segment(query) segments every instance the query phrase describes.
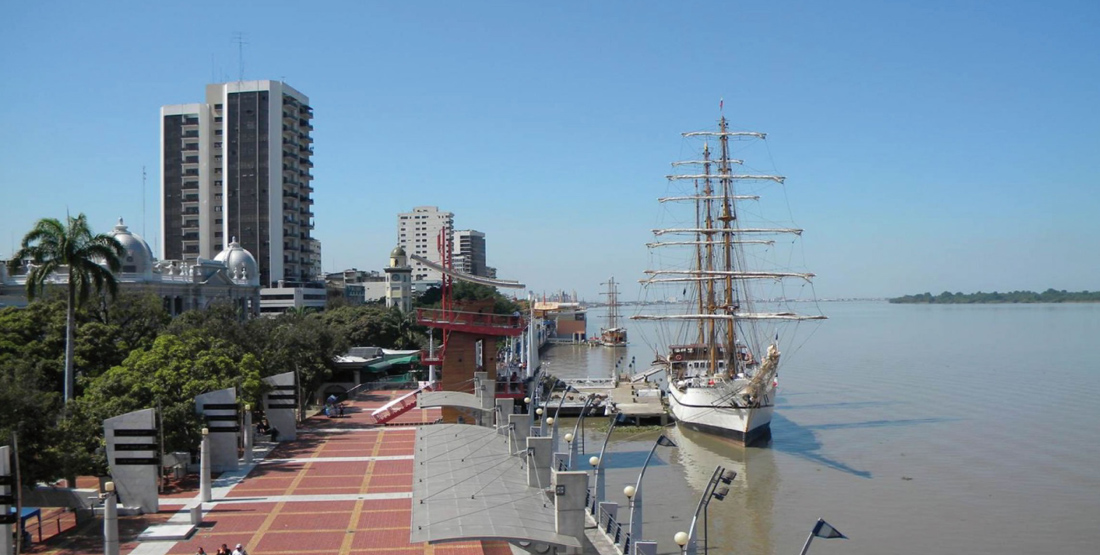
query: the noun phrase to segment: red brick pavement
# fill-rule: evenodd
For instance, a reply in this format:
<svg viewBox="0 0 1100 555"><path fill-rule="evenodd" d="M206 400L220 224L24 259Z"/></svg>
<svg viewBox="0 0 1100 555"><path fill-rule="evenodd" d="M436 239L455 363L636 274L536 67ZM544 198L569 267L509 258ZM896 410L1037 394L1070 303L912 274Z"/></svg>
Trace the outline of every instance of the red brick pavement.
<svg viewBox="0 0 1100 555"><path fill-rule="evenodd" d="M412 460L314 462L302 459L395 456L410 457L414 452L415 431L407 426L433 423L440 419L439 409L414 409L384 427L371 425L370 411L408 391L374 392L363 399L347 403L344 418L313 417L305 422L296 441L281 443L227 495L227 499L275 497L270 501L231 502L219 503L205 515L203 524L189 540L178 542L168 551L169 555L193 555L201 545L210 554L222 544L244 544L251 555L389 555L511 555L507 543L476 541L436 545L409 543L411 498L316 501L282 500L282 496L350 494L412 493ZM34 546L30 552L54 555L102 554L101 525L96 521L72 529ZM165 520L181 506L162 502L162 512L125 523L121 553L128 555L138 544L131 539L147 525ZM162 496L182 503L195 497L197 484L185 480L180 490ZM43 527L55 526L50 519Z"/></svg>

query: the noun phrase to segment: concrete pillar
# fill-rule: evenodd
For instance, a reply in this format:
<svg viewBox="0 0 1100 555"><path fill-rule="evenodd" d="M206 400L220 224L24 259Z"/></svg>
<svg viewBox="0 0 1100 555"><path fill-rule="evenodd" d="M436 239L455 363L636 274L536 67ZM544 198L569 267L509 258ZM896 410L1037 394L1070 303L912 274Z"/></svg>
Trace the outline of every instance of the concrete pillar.
<svg viewBox="0 0 1100 555"><path fill-rule="evenodd" d="M588 475L584 472L571 471L559 472L552 472L554 499L556 533L577 538L583 545L584 541L585 517L585 504L587 495ZM566 553L581 553L576 548L568 548Z"/></svg>
<svg viewBox="0 0 1100 555"><path fill-rule="evenodd" d="M156 409L149 408L116 416L102 421L106 446L109 471L116 489L116 497L129 509L140 509L143 514L153 514L159 511L158 470L160 448L157 442Z"/></svg>
<svg viewBox="0 0 1100 555"><path fill-rule="evenodd" d="M552 469L557 470L564 468L567 470L572 470L568 465L569 454L561 452L554 452L552 458Z"/></svg>
<svg viewBox="0 0 1100 555"><path fill-rule="evenodd" d="M512 428L508 435L509 453L514 454L522 451L526 448L528 435L530 428L530 414L508 414L507 419L508 425Z"/></svg>
<svg viewBox="0 0 1100 555"><path fill-rule="evenodd" d="M528 482L528 487L535 487L544 489L550 487L551 471L551 461L550 438L536 437L528 437L526 441L528 453L527 458Z"/></svg>
<svg viewBox="0 0 1100 555"><path fill-rule="evenodd" d="M265 394L262 407L269 424L278 431L278 441L294 441L296 437L298 395L294 372L292 371L263 378L263 382L271 387L271 391Z"/></svg>
<svg viewBox="0 0 1100 555"><path fill-rule="evenodd" d="M600 529L607 533L609 532L607 528L607 522L601 519L601 514L606 514L617 521L619 503L613 502L602 501L598 503L597 511L594 517Z"/></svg>
<svg viewBox="0 0 1100 555"><path fill-rule="evenodd" d="M514 413L514 399L508 398L502 398L498 399L495 399L495 405L498 410L499 420L496 424L499 426L507 425L510 421L509 417Z"/></svg>
<svg viewBox="0 0 1100 555"><path fill-rule="evenodd" d="M195 397L196 410L207 422L205 427L209 430L211 463L213 472L224 472L238 469L240 462L238 451L240 445L239 410L236 400L236 388L227 388L201 394Z"/></svg>
<svg viewBox="0 0 1100 555"><path fill-rule="evenodd" d="M107 491L104 503L104 555L119 555L118 517L117 512L117 499L113 482L108 482L106 486Z"/></svg>
<svg viewBox="0 0 1100 555"><path fill-rule="evenodd" d="M245 405L244 422L244 464L251 464L253 460L254 426L253 428L251 405Z"/></svg>
<svg viewBox="0 0 1100 555"><path fill-rule="evenodd" d="M200 449L200 502L207 502L211 501L211 451L208 430L204 427Z"/></svg>
<svg viewBox="0 0 1100 555"><path fill-rule="evenodd" d="M11 495L15 490L13 472L10 464L11 450L11 446L0 446L0 478L4 478L5 482L10 481L11 485L3 485L0 481L0 497ZM0 555L11 555L14 551L13 537L12 532L11 525L7 524L0 524ZM11 505L6 502L0 502L0 515L7 516L11 511Z"/></svg>

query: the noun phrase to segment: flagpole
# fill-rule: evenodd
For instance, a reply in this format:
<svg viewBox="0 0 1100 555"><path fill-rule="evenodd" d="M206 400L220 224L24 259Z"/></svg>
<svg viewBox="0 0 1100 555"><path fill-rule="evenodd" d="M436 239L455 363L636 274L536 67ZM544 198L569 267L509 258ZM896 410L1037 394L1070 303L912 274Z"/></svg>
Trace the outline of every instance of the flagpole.
<svg viewBox="0 0 1100 555"><path fill-rule="evenodd" d="M812 531L806 541L799 555L806 555L806 554L814 536L814 532Z"/></svg>

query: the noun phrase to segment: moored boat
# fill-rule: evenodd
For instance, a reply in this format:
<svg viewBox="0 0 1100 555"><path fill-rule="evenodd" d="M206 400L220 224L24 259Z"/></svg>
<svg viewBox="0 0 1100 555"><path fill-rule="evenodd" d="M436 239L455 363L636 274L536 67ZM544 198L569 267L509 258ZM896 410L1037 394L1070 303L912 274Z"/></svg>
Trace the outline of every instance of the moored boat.
<svg viewBox="0 0 1100 555"><path fill-rule="evenodd" d="M678 249L679 254L661 259L687 262L681 266L648 270L642 282L648 288L668 287L683 288L684 313L637 315L631 319L657 320L671 327L680 323L679 330L667 330L666 336L674 340L654 363L666 370L669 406L679 425L750 444L770 436L770 425L778 383L780 325L826 318L821 315L804 315L787 308L786 288L768 298L760 284L780 284L797 281L809 282L814 274L782 268L757 266L774 254L776 241L768 237L801 235L802 229L753 224L747 215L771 222L755 211L742 210L742 203L758 202L761 196L740 190L744 184L784 184L782 176L733 171L744 162L730 157L731 141L763 141L764 133L731 131L723 115L716 131L684 133L686 139L705 139L698 159L674 162L674 168L689 166L697 170L668 176L674 188L690 183L691 187L658 201L694 207L680 226L653 230L657 240L646 245L651 249ZM711 153L709 140L718 140L718 153ZM665 236L686 236L686 240L661 240ZM765 188L757 186L748 192L756 193Z"/></svg>

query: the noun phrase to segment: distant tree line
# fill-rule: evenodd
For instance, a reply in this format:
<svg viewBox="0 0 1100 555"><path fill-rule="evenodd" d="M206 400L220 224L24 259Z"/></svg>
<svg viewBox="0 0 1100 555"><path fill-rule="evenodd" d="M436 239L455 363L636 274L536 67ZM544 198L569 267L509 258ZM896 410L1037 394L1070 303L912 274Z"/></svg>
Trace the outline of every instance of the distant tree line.
<svg viewBox="0 0 1100 555"><path fill-rule="evenodd" d="M1069 303L1100 302L1100 291L1069 292L1052 288L1040 293L1029 291L1015 291L1003 293L995 292L988 293L980 292L970 294L945 292L935 296L929 293L903 296L889 299L889 303L900 304L982 304L1005 303Z"/></svg>

